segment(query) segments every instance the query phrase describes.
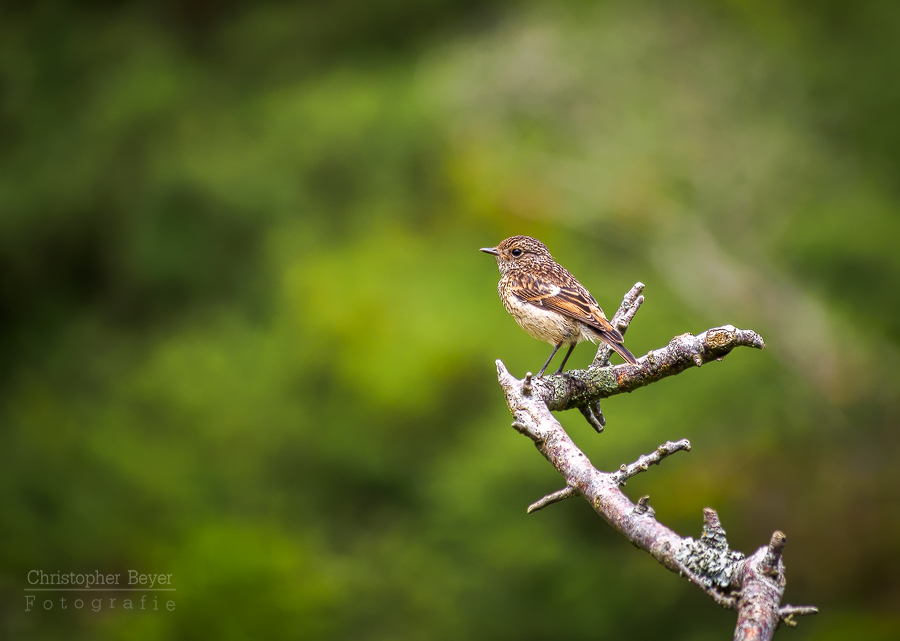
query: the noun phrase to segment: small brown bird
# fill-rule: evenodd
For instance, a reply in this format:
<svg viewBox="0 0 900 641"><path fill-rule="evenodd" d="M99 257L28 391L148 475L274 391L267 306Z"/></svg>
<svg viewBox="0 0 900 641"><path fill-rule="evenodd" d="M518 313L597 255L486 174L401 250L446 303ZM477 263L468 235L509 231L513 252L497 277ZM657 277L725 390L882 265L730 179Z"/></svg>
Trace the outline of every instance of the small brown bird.
<svg viewBox="0 0 900 641"><path fill-rule="evenodd" d="M522 328L534 338L555 345L552 353L538 374L539 379L561 346L568 345L569 349L556 374L561 373L575 346L585 338L595 344L598 339L606 343L630 364L637 364L637 359L624 347L622 334L608 322L601 308L586 288L581 285L573 275L555 261L544 244L529 236L512 236L495 247L479 249L496 257L501 276L498 286L499 295L504 306Z"/></svg>

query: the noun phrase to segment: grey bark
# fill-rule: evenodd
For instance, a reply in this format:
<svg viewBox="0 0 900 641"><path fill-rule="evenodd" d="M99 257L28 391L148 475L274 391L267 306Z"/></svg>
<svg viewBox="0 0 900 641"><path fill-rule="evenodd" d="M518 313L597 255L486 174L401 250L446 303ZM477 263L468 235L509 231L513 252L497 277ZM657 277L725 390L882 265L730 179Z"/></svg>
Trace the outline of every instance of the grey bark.
<svg viewBox="0 0 900 641"><path fill-rule="evenodd" d="M649 553L664 566L691 581L723 607L738 611L735 640L770 639L781 622L794 627L794 616L817 613L815 606L780 606L786 583L782 553L786 539L783 533L775 531L769 544L748 556L728 548L725 533L714 510L705 508L703 531L699 540L683 537L657 521L646 496L635 504L620 490L625 481L676 452L691 450L687 439L660 445L655 451L610 473L597 470L550 412L577 408L599 433L606 423L599 405L602 399L638 388L712 361L719 361L736 347L764 348L763 339L755 332L726 325L696 335L686 334L673 338L667 346L650 352L635 365L609 366L610 349L602 344L591 367L536 379L529 373L520 381L510 374L500 359L496 361L499 381L514 419L513 428L532 439L540 453L559 471L567 486L530 505L529 513L574 496L582 495L599 515L637 547ZM643 284L637 283L627 294L611 322L624 333L643 301Z"/></svg>

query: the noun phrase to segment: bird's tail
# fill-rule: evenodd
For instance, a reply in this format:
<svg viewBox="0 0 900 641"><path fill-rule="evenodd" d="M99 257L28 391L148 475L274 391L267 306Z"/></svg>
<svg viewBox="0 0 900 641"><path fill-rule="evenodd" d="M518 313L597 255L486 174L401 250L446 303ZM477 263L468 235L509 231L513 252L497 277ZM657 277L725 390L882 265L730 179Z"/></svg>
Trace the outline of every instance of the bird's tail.
<svg viewBox="0 0 900 641"><path fill-rule="evenodd" d="M621 342L615 341L613 336L608 336L605 334L601 334L601 336L606 343L628 363L634 365L638 364L638 362L634 355L626 348L624 346ZM619 338L621 338L621 334L619 334Z"/></svg>
<svg viewBox="0 0 900 641"><path fill-rule="evenodd" d="M611 324L603 315L602 311L594 316L595 323L592 328L595 333L627 362L633 365L639 364L637 360L631 352L622 344L624 340L622 333Z"/></svg>

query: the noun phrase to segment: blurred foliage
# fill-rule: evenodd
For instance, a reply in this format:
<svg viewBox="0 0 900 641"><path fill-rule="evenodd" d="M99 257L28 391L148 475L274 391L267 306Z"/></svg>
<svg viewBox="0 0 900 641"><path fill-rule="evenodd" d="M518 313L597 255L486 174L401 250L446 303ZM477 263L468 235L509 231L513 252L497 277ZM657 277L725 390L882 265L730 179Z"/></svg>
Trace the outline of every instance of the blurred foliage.
<svg viewBox="0 0 900 641"><path fill-rule="evenodd" d="M6 638L133 639L259 638L366 639L724 638L735 618L629 545L577 500L525 517L525 505L560 486L553 470L514 431L496 385L493 358L520 374L540 366L549 349L518 330L495 298L496 267L476 250L517 232L539 236L611 312L633 282L645 282L647 299L626 341L636 355L663 345L674 335L729 323L761 332L767 351L747 352L604 404L610 426L598 437L577 414L560 417L598 467L610 470L669 439L691 438L695 450L629 482L629 495L651 494L659 519L687 536L699 534L702 506L718 508L733 546L750 553L778 528L787 532L788 602L823 608L787 635L802 639L898 637L898 376L900 261L900 123L897 119L900 4L798 0L563 3L553 5L440 0L424 2L11 3L0 12L0 623ZM23 611L25 576L29 570L174 573L176 611ZM593 353L581 346L570 363L585 367Z"/></svg>

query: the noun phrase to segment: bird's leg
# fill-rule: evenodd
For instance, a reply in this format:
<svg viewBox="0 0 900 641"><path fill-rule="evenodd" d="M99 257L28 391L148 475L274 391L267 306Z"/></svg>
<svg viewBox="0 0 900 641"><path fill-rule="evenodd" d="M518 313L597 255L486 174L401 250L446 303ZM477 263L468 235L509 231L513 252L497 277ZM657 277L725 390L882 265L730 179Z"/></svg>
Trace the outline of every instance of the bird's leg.
<svg viewBox="0 0 900 641"><path fill-rule="evenodd" d="M552 359L560 348L563 343L562 341L556 345L553 350L549 357L537 375L537 378L541 378L543 376L544 372L552 360Z"/></svg>
<svg viewBox="0 0 900 641"><path fill-rule="evenodd" d="M576 344L572 344L570 347L557 371L556 370L555 375L561 374L567 361L574 349Z"/></svg>

